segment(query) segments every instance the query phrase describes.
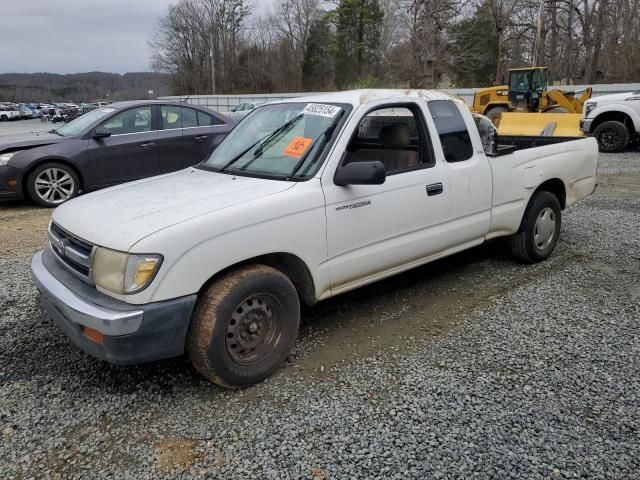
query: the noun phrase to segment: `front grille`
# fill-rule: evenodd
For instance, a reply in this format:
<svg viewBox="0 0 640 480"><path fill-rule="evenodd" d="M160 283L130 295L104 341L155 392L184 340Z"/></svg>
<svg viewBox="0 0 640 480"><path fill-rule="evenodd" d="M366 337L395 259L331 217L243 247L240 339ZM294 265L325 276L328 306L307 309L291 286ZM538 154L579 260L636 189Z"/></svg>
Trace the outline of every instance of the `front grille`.
<svg viewBox="0 0 640 480"><path fill-rule="evenodd" d="M49 238L51 247L57 258L61 263L75 275L87 283L92 284L92 274L91 269L92 257L95 247L91 244L77 237L51 222L49 233Z"/></svg>

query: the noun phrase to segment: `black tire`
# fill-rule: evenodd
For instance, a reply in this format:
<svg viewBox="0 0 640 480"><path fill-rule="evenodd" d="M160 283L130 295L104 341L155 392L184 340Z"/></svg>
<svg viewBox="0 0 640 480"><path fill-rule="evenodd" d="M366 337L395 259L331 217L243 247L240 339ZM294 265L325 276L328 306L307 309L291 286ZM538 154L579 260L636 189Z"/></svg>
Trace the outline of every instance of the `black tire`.
<svg viewBox="0 0 640 480"><path fill-rule="evenodd" d="M9 119L6 115L2 115L1 117L0 115L0 121L8 121Z"/></svg>
<svg viewBox="0 0 640 480"><path fill-rule="evenodd" d="M601 152L614 153L619 152L625 149L629 143L630 139L630 134L626 126L622 122L614 121L606 121L597 126L592 134L598 140L599 149Z"/></svg>
<svg viewBox="0 0 640 480"><path fill-rule="evenodd" d="M518 232L510 238L511 253L518 259L526 263L536 263L547 259L552 253L557 243L561 227L561 207L558 198L552 193L545 191L535 193L526 209ZM549 215L538 223L538 219L544 212ZM553 223L553 231L549 231L548 227Z"/></svg>
<svg viewBox="0 0 640 480"><path fill-rule="evenodd" d="M41 164L28 174L26 186L29 197L37 204L44 207L51 208L55 207L74 197L78 194L80 184L78 176L74 170L67 165L55 162ZM51 188L51 197L47 200L47 188L42 181L43 179L50 178L54 182Z"/></svg>
<svg viewBox="0 0 640 480"><path fill-rule="evenodd" d="M221 386L232 388L246 387L262 381L274 372L284 361L290 352L296 340L300 319L300 306L297 291L289 279L279 271L266 265L249 265L224 275L206 288L201 294L192 319L187 336L187 352L196 370L207 379Z"/></svg>
<svg viewBox="0 0 640 480"><path fill-rule="evenodd" d="M489 108L484 115L489 118L495 127L498 128L500 124L501 117L503 113L509 111L508 107L502 106L497 106Z"/></svg>

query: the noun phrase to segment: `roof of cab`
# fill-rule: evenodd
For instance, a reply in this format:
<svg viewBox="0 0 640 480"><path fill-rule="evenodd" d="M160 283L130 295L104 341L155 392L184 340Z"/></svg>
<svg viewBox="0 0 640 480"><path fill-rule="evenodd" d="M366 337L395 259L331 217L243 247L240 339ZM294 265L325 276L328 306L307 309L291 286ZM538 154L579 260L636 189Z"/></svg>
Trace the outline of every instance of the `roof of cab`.
<svg viewBox="0 0 640 480"><path fill-rule="evenodd" d="M359 90L355 90L336 92L332 92L314 95L286 99L272 103L295 102L301 102L299 101L318 103L344 103L353 105L355 107L364 104L379 100L387 100L400 102L407 99L422 99L426 101L437 100L452 100L458 102L464 102L461 99L441 91L435 90L411 89L363 89Z"/></svg>

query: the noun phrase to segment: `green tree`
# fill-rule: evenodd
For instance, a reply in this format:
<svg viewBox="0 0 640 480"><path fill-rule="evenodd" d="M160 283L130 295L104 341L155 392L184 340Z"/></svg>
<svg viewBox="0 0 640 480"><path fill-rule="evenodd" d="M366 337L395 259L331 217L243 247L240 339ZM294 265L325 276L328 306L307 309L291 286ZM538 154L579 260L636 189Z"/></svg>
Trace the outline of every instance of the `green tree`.
<svg viewBox="0 0 640 480"><path fill-rule="evenodd" d="M338 88L344 88L354 84L366 77L374 76L377 72L379 61L379 51L383 14L378 0L340 0L336 8L329 14L336 27L334 47L335 69L335 83Z"/></svg>
<svg viewBox="0 0 640 480"><path fill-rule="evenodd" d="M498 39L487 2L479 6L473 16L462 20L451 28L451 48L453 52L452 58L457 58L463 61L451 61L451 72L455 83L459 86L470 87L491 85L494 80L496 69L496 62L498 46Z"/></svg>
<svg viewBox="0 0 640 480"><path fill-rule="evenodd" d="M328 17L325 17L318 20L314 21L310 27L305 47L305 53L302 68L302 76L303 88L308 91L319 91L333 88L333 67L332 46L334 41L334 37Z"/></svg>

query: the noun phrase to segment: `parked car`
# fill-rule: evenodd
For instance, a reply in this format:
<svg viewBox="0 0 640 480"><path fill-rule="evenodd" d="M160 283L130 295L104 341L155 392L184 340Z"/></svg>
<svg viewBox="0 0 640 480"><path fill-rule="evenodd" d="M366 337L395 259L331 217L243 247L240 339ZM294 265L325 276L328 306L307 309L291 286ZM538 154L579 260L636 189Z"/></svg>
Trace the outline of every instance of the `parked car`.
<svg viewBox="0 0 640 480"><path fill-rule="evenodd" d="M628 145L640 143L640 91L636 92L612 94L600 96L593 98L586 103L580 123L580 127L583 132L596 138L601 152L619 152L625 149Z"/></svg>
<svg viewBox="0 0 640 480"><path fill-rule="evenodd" d="M254 103L246 102L238 105L229 110L226 116L228 116L236 121L238 121L243 118L249 113L257 107L263 104L261 103Z"/></svg>
<svg viewBox="0 0 640 480"><path fill-rule="evenodd" d="M120 183L178 170L198 163L205 159L233 127L234 123L224 116L200 106L157 101L117 102L91 111L64 125L47 133L0 136L0 199L19 199L28 197L43 207L53 207L79 194Z"/></svg>
<svg viewBox="0 0 640 480"><path fill-rule="evenodd" d="M20 111L16 107L12 106L5 105L0 107L0 121L18 120L20 117Z"/></svg>
<svg viewBox="0 0 640 480"><path fill-rule="evenodd" d="M181 355L186 349L197 370L205 377L223 386L244 387L266 378L285 360L294 344L300 320L300 300L310 304L477 245L496 237L508 237L513 254L524 262L539 262L551 256L560 233L562 210L592 193L595 186L598 151L595 139L554 138L548 146L502 145L508 138L497 137L485 150L473 118L464 102L439 92L418 90L364 90L290 99L262 106L240 123L204 163L172 174L139 181L72 200L54 211L49 232L50 246L32 258L32 276L51 319L84 351L113 363L130 364Z"/></svg>

